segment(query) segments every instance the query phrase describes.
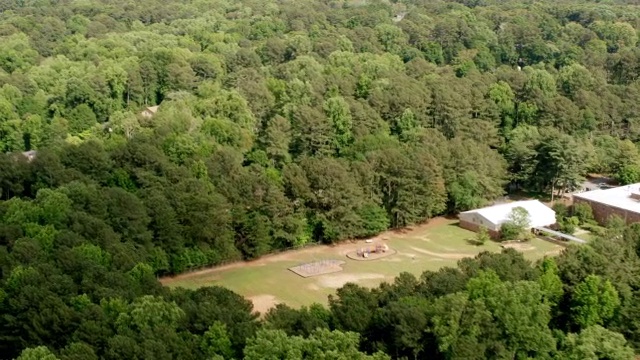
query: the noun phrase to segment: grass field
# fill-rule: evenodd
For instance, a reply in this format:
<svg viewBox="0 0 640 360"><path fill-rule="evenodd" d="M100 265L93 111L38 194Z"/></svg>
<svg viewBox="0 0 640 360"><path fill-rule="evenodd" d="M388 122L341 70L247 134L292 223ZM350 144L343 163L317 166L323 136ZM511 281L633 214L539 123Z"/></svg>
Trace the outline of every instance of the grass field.
<svg viewBox="0 0 640 360"><path fill-rule="evenodd" d="M500 252L501 246L493 241L481 246L470 245L466 240L473 237L473 233L457 226L457 221L438 218L427 224L400 232L389 232L374 238L375 242L383 241L397 253L377 260L363 261L348 259L345 255L363 246L365 241L349 242L334 246L319 246L268 256L252 262L237 263L217 268L200 271L161 280L166 286L192 288L210 285L218 285L226 287L252 300L257 311L263 312L277 303L282 302L295 307L316 302L327 303L327 296L346 283L352 282L365 286L376 286L384 281L390 281L401 272L409 272L419 276L424 270L436 270L445 266L455 266L458 260L465 257L472 257L482 251ZM304 278L293 273L288 268L303 263L317 261L326 259L334 259L347 261L341 272ZM526 258L534 260L560 251L563 247L535 238L523 252Z"/></svg>

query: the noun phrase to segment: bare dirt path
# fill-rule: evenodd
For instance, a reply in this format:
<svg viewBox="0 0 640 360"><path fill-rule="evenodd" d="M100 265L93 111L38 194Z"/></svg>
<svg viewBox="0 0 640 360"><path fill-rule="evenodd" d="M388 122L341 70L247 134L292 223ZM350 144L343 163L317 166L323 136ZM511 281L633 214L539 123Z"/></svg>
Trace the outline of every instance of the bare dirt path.
<svg viewBox="0 0 640 360"><path fill-rule="evenodd" d="M279 303L282 303L275 296L267 294L263 295L260 295L248 297L246 298L253 303L253 309L261 314L266 314L270 309L274 307Z"/></svg>
<svg viewBox="0 0 640 360"><path fill-rule="evenodd" d="M421 253L439 258L455 260L458 260L469 257L473 257L477 254L452 253L438 253L415 247L410 247L415 251Z"/></svg>
<svg viewBox="0 0 640 360"><path fill-rule="evenodd" d="M160 278L160 282L164 285L168 285L176 281L197 277L204 275L237 268L249 266L256 267L264 265L271 262L277 262L294 260L300 256L306 254L333 253L337 252L343 255L356 250L360 245L355 241L347 240L335 245L322 245L310 246L302 249L285 251L283 252L264 256L258 259L250 261L240 261L228 264L185 273L177 275ZM390 238L402 238L411 236L416 233L451 222L451 220L444 217L437 217L430 220L426 223L402 229L390 230L371 238L373 240L382 240Z"/></svg>
<svg viewBox="0 0 640 360"><path fill-rule="evenodd" d="M352 282L357 282L361 280L366 280L385 279L385 276L381 274L371 273L364 273L360 274L339 274L325 275L318 279L318 282L320 286L327 288L337 289L343 286L347 283Z"/></svg>

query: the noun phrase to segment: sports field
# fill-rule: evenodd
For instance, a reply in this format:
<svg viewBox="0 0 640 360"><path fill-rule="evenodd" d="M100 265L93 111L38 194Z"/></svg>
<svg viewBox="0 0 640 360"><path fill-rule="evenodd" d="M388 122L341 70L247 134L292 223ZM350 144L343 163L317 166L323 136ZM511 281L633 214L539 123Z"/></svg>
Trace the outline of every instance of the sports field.
<svg viewBox="0 0 640 360"><path fill-rule="evenodd" d="M424 270L434 270L446 266L455 266L458 260L465 257L472 257L482 251L500 252L501 246L493 241L481 246L470 245L466 240L474 237L474 233L458 227L457 221L437 218L424 225L398 232L388 232L373 239L373 244L385 242L394 254L375 260L354 260L345 256L365 246L373 245L363 241L347 242L334 246L319 246L272 255L250 262L243 262L181 275L161 280L164 286L194 288L210 285L218 285L226 287L252 300L257 311L264 312L277 303L282 302L295 307L316 302L326 304L327 296L346 283L352 282L365 286L375 286L384 281L390 281L401 272L409 272L419 276ZM342 271L304 278L287 269L305 263L322 260L345 260ZM520 249L528 259L534 260L548 254L557 254L563 247L535 238Z"/></svg>

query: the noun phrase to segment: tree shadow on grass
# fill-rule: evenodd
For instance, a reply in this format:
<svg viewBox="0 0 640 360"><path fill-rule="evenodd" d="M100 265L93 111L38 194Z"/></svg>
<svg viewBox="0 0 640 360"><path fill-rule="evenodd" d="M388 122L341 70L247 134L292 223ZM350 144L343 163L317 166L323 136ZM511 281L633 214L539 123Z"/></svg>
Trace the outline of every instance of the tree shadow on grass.
<svg viewBox="0 0 640 360"><path fill-rule="evenodd" d="M466 239L466 241L467 243L473 246L482 246L486 243L476 240L478 239L471 238Z"/></svg>

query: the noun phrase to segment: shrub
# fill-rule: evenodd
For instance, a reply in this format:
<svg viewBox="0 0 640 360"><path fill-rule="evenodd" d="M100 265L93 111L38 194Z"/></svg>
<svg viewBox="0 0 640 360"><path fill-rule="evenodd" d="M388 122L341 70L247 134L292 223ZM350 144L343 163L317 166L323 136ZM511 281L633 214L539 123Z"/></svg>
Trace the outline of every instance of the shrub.
<svg viewBox="0 0 640 360"><path fill-rule="evenodd" d="M490 240L490 236L488 230L485 226L480 226L480 227L476 235L475 242L479 245L484 245L486 242Z"/></svg>
<svg viewBox="0 0 640 360"><path fill-rule="evenodd" d="M522 227L510 221L507 221L501 225L501 240L504 241L511 240L515 240L519 238L523 231Z"/></svg>
<svg viewBox="0 0 640 360"><path fill-rule="evenodd" d="M563 219L569 216L569 210L568 206L562 203L557 203L553 205L553 210L554 210L556 214L556 218L559 222Z"/></svg>
<svg viewBox="0 0 640 360"><path fill-rule="evenodd" d="M605 234L606 228L604 228L598 225L594 224L583 224L581 227L586 230L597 236L601 236Z"/></svg>
<svg viewBox="0 0 640 360"><path fill-rule="evenodd" d="M573 234L576 230L579 224L579 220L578 218L574 216L574 217L565 218L561 221L558 223L560 231L567 234Z"/></svg>
<svg viewBox="0 0 640 360"><path fill-rule="evenodd" d="M640 166L634 164L630 164L621 168L615 175L616 180L622 185L626 185L636 183L640 181Z"/></svg>
<svg viewBox="0 0 640 360"><path fill-rule="evenodd" d="M590 205L585 203L578 203L573 206L573 215L579 219L579 224L595 223L592 209Z"/></svg>
<svg viewBox="0 0 640 360"><path fill-rule="evenodd" d="M624 219L619 216L615 214L612 214L607 220L606 228L608 229L617 230L621 230L625 228L626 224Z"/></svg>

